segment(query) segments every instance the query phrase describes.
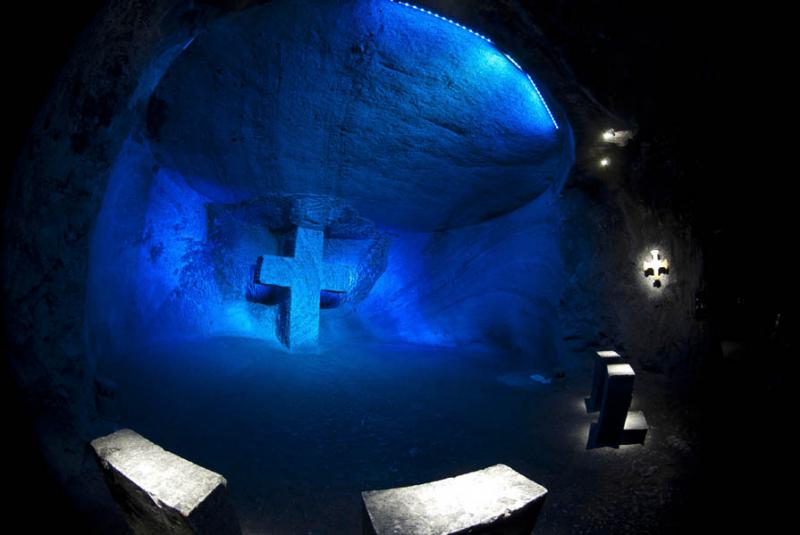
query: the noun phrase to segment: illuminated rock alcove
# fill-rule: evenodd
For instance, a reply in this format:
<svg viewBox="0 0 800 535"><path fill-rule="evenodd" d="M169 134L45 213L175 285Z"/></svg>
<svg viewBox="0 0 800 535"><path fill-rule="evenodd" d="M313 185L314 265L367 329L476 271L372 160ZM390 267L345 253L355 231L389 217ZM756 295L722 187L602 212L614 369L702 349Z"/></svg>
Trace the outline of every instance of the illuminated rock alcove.
<svg viewBox="0 0 800 535"><path fill-rule="evenodd" d="M501 434L512 422L487 416L510 409L531 374L551 377L561 363L558 300L563 286L556 198L572 164L572 132L557 107L519 66L487 40L446 21L392 2L356 2L339 5L280 2L225 17L185 46L155 87L143 117L128 138L113 167L92 242L88 296L88 334L100 374L119 384L120 418L142 433L224 473L244 505L243 524L256 526L310 494L322 484L335 486L333 494L434 476L499 455L507 446ZM282 254L297 225L325 231L325 261L353 266L352 288L320 314L320 343L317 352L288 353L275 333L281 307L260 294L252 279L259 256ZM469 445L480 435L490 442L481 452ZM273 503L261 519L252 503ZM478 407L498 395L495 408ZM490 414L464 420L477 409Z"/></svg>
<svg viewBox="0 0 800 535"><path fill-rule="evenodd" d="M156 337L241 336L274 341L276 307L265 307L246 294L258 256L279 254L282 242L297 225L316 227L325 231L326 259L352 264L358 275L341 311L323 314L324 342L334 346L362 331L378 339L447 346L495 339L520 350L540 347L555 330L549 324L560 287L553 203L571 165L571 134L566 120L559 130L539 90L519 67L484 39L441 19L389 2L321 8L278 3L228 17L189 44L164 75L151 97L140 128L130 136L114 166L93 243L89 325L99 353L130 336L137 340Z"/></svg>

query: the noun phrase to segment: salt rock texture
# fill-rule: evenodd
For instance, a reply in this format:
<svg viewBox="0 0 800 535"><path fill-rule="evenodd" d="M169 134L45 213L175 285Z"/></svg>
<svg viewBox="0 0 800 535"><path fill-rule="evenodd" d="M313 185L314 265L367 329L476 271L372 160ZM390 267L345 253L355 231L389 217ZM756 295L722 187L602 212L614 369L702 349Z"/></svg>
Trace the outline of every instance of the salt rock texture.
<svg viewBox="0 0 800 535"><path fill-rule="evenodd" d="M325 230L327 261L353 266L357 281L337 304L348 304L340 314L324 313L322 323L336 317L338 327L329 327L323 341L333 344L364 332L382 340L450 345L491 342L518 352L532 351L552 362L558 360L560 331L556 319L563 271L558 248L558 207L556 199L572 162L572 132L565 118L557 129L550 112L563 115L553 100L549 108L523 71L486 41L445 21L390 2L278 2L230 16L190 42L155 87L140 127L130 136L114 167L93 240L88 299L90 346L100 356L142 339L228 335L275 339L276 309L264 289L252 284L252 268L258 256L280 254L283 236L296 224Z"/></svg>
<svg viewBox="0 0 800 535"><path fill-rule="evenodd" d="M524 73L490 43L445 21L392 2L339 2L278 2L231 17L191 43L166 74L150 100L147 126L162 162L181 173L196 190L223 203L277 193L309 193L346 199L360 214L389 227L416 230L434 230L474 223L519 207L551 187L562 184L570 161L571 140L568 127L557 130L543 101Z"/></svg>

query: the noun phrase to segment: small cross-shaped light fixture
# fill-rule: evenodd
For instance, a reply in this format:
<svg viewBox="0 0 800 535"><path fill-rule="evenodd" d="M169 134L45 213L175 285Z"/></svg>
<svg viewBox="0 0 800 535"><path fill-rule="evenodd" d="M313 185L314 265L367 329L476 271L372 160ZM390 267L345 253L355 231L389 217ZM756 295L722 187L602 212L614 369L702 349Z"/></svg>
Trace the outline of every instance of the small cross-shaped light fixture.
<svg viewBox="0 0 800 535"><path fill-rule="evenodd" d="M658 249L650 250L650 257L643 262L643 269L645 278L653 277L653 288L660 288L662 285L662 275L669 275L669 265L667 260L663 257Z"/></svg>

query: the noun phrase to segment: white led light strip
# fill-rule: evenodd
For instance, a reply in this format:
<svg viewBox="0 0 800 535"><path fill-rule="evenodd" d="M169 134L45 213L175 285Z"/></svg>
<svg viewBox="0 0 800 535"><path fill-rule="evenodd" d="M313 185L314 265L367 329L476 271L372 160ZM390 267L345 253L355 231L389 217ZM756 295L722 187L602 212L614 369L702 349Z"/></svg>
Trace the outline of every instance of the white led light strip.
<svg viewBox="0 0 800 535"><path fill-rule="evenodd" d="M450 23L482 39L488 43L494 45L493 41L489 38L451 19L442 16L436 13L421 7L409 3L396 0L390 0L391 2L402 5L427 14ZM506 58L525 75L530 82L543 105L556 129L560 127L559 126L552 112L546 102L538 87L532 78L510 55L503 53Z"/></svg>
<svg viewBox="0 0 800 535"><path fill-rule="evenodd" d="M426 9L406 2L402 2L397 0L389 0L394 3L403 5L421 12L423 12L440 19L446 21L479 37L489 43L492 43L492 40L485 36L468 28L453 20L442 16L436 13Z"/></svg>

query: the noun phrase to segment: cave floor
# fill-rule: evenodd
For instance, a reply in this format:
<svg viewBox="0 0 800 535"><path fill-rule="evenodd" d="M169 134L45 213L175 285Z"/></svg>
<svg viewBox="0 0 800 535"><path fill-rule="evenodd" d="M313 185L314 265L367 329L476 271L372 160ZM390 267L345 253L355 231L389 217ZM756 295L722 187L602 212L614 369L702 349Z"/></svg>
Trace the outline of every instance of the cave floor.
<svg viewBox="0 0 800 535"><path fill-rule="evenodd" d="M686 504L689 472L696 458L682 400L660 376L639 370L632 408L644 410L651 428L645 445L586 450L589 426L595 415L587 415L583 404L591 386L591 359L586 357L584 366L568 370L563 378L552 378L552 370L530 366L530 360L483 349L449 349L370 343L343 346L314 355L292 355L259 340L222 338L131 350L100 369L118 383L121 425L133 429L167 449L224 475L245 533L303 534L361 532L360 491L414 484L447 477L502 462L550 489L536 533L646 533L671 531L679 509ZM549 384L531 378L535 373L551 380Z"/></svg>

